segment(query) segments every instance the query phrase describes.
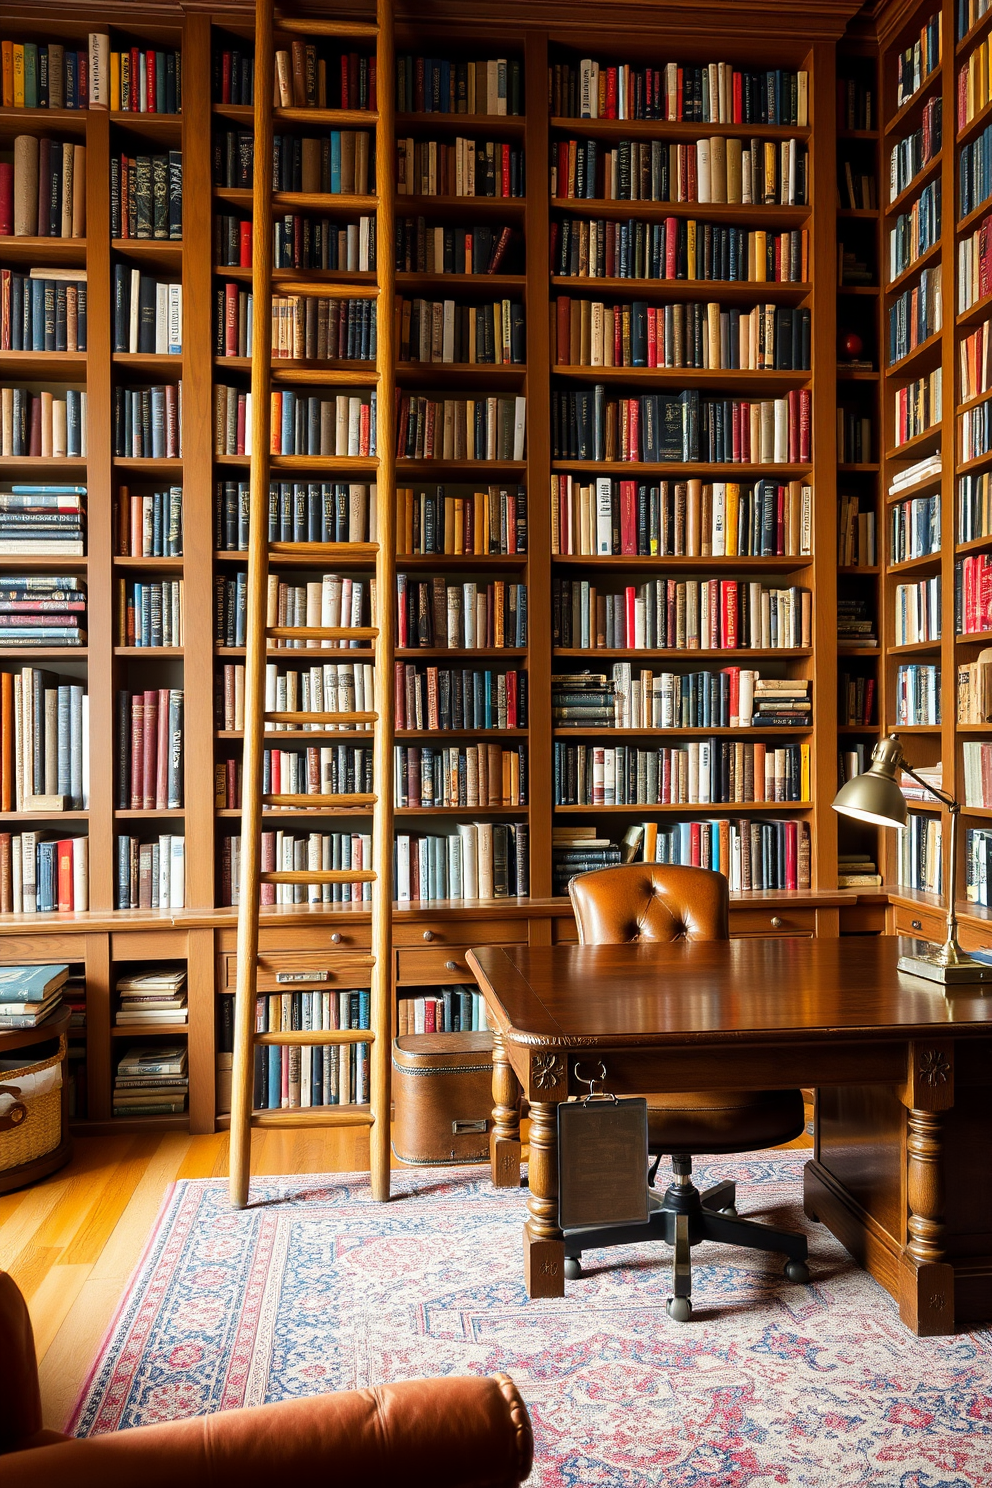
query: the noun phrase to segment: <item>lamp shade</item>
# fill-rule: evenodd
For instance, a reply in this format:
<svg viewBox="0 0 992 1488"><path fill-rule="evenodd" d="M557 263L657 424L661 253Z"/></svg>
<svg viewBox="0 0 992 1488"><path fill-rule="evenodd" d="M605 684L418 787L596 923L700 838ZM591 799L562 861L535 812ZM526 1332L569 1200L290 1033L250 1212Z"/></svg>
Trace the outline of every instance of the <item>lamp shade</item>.
<svg viewBox="0 0 992 1488"><path fill-rule="evenodd" d="M868 771L852 778L841 787L831 805L838 813L879 826L905 829L908 822L908 812L906 800L897 780L897 772L904 762L901 747L896 736L892 735L877 745L873 753L871 766Z"/></svg>

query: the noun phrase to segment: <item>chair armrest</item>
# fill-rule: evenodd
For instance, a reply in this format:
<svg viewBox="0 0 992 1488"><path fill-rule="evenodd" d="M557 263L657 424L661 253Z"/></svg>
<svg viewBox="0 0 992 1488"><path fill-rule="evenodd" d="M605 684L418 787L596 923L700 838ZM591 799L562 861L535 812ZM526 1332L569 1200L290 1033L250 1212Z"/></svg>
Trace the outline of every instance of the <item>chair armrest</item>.
<svg viewBox="0 0 992 1488"><path fill-rule="evenodd" d="M435 1488L517 1488L530 1473L533 1439L527 1411L511 1380L500 1375L496 1379L459 1377L412 1381L176 1421L52 1445L12 1454L3 1459L3 1488L113 1488L117 1484L136 1484L143 1488L267 1488L279 1483L361 1483L364 1488Z"/></svg>

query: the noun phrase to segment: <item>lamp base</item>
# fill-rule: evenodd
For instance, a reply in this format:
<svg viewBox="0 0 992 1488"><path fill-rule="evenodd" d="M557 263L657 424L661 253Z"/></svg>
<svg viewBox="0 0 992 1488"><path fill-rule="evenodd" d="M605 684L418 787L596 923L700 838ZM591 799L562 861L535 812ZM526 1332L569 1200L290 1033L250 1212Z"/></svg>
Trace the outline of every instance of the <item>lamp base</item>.
<svg viewBox="0 0 992 1488"><path fill-rule="evenodd" d="M898 970L945 986L982 983L992 984L992 966L972 960L966 956L955 964L942 964L940 950L935 948L930 954L900 956L897 963Z"/></svg>

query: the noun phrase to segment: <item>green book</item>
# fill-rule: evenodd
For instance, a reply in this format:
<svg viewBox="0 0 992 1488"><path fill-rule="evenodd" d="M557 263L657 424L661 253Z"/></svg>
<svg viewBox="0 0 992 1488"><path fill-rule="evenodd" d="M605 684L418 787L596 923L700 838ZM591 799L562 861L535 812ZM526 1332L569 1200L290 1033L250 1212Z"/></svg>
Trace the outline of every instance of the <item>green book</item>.
<svg viewBox="0 0 992 1488"><path fill-rule="evenodd" d="M31 43L24 43L24 107L29 108L38 108L38 45Z"/></svg>

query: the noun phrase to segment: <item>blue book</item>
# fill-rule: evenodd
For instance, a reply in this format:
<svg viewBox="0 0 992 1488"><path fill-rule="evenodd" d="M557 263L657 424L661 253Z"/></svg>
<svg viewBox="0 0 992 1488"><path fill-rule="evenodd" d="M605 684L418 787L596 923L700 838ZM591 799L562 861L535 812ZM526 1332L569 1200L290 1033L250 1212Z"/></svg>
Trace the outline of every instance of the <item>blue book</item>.
<svg viewBox="0 0 992 1488"><path fill-rule="evenodd" d="M330 134L330 190L332 194L341 194L341 131L333 130Z"/></svg>
<svg viewBox="0 0 992 1488"><path fill-rule="evenodd" d="M45 340L45 293L46 281L39 279L33 279L29 281L31 286L30 305L30 350L37 352L46 351ZM28 349L26 336L24 349ZM53 343L54 341L54 322L53 324Z"/></svg>
<svg viewBox="0 0 992 1488"><path fill-rule="evenodd" d="M13 965L0 967L0 1002L40 1003L44 1001L68 979L69 965L46 964L26 966Z"/></svg>
<svg viewBox="0 0 992 1488"><path fill-rule="evenodd" d="M10 486L11 496L86 496L86 486L31 486L18 484Z"/></svg>

